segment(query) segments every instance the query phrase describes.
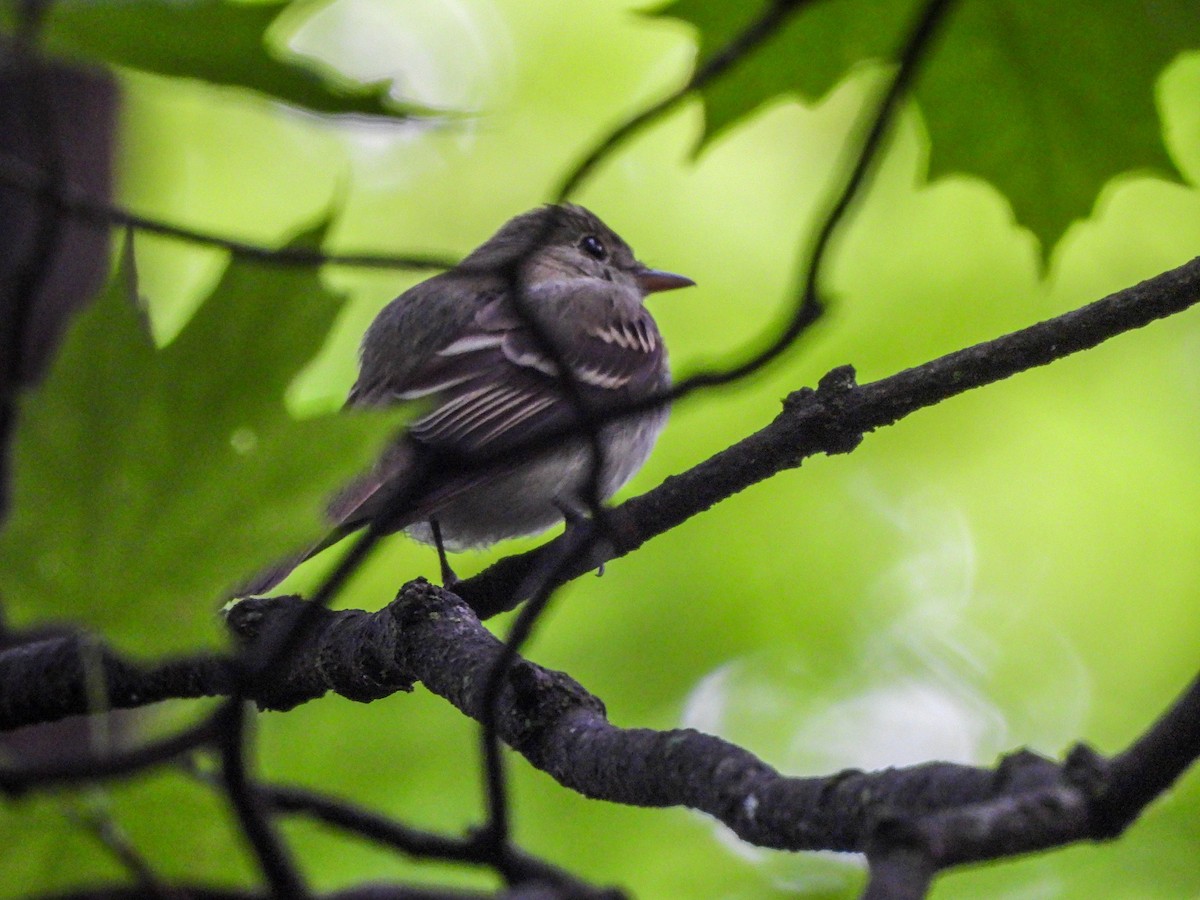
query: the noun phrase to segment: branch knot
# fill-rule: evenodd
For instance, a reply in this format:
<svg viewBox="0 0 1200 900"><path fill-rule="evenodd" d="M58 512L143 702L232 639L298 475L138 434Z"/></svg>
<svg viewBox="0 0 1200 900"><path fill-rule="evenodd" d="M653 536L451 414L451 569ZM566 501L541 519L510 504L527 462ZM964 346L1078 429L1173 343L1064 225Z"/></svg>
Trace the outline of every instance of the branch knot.
<svg viewBox="0 0 1200 900"><path fill-rule="evenodd" d="M784 415L794 418L804 437L795 447L797 464L814 452L823 452L829 455L848 453L855 449L863 440L863 429L854 424L855 417L847 414L848 401L858 387L853 366L845 365L833 369L820 379L817 389L802 388L788 395L783 401Z"/></svg>
<svg viewBox="0 0 1200 900"><path fill-rule="evenodd" d="M295 594L269 598L248 598L231 607L226 616L227 626L253 659L254 647L270 647L278 635L290 632L301 615L309 616L307 632L281 670L267 673L254 685L253 696L260 709L287 710L332 691L348 699L366 703L401 690L410 692L414 680L402 670L397 658L398 626L384 611L373 613L357 610L321 610L315 615L307 602Z"/></svg>

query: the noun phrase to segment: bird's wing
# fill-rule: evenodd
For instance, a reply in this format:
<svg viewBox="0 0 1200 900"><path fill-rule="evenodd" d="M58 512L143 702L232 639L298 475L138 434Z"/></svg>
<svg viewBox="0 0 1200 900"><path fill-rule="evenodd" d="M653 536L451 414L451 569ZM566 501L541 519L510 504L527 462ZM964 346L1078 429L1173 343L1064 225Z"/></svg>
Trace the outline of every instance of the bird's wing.
<svg viewBox="0 0 1200 900"><path fill-rule="evenodd" d="M466 331L434 354L397 396L397 400L434 396L438 405L409 429L414 439L430 447L462 454L491 454L554 429L567 427L579 418L559 378L553 357L503 296L483 306ZM567 337L551 336L559 356L568 368L588 409L607 408L655 387L663 369L663 343L649 314L639 307L631 313L614 314L594 325L579 327Z"/></svg>
<svg viewBox="0 0 1200 900"><path fill-rule="evenodd" d="M371 471L342 490L329 507L329 518L343 526L356 527L379 513L386 498L408 488L418 462L429 453L449 453L456 457L486 457L577 423L579 415L560 382L555 364L526 323L502 295L486 303L449 343L428 356L399 380L354 389L349 403L374 405L424 399L433 400L435 408L411 424L406 438L389 448ZM597 410L618 405L657 387L662 377L665 352L658 331L647 311L638 309L583 326L568 339L558 338L555 345L574 377L587 409ZM410 512L396 527L427 518L435 507L481 480L495 475L495 465L433 486L404 505ZM516 460L498 463L501 468L519 465Z"/></svg>
<svg viewBox="0 0 1200 900"><path fill-rule="evenodd" d="M557 367L536 336L503 295L486 303L455 339L432 355L402 383L389 385L394 402L429 397L438 405L408 428L415 441L433 448L465 455L487 455L576 421L576 412L558 376ZM642 393L659 383L664 355L661 338L649 314L638 306L632 311L611 314L592 324L582 324L569 336L550 335L589 408L604 408Z"/></svg>

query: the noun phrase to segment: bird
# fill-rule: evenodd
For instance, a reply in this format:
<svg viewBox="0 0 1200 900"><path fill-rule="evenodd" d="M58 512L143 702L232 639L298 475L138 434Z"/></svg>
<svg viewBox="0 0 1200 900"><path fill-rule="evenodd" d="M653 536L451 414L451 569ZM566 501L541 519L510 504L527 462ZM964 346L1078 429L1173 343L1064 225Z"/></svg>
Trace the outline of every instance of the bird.
<svg viewBox="0 0 1200 900"><path fill-rule="evenodd" d="M512 218L456 266L415 285L387 304L366 330L359 352L359 373L345 404L350 409L384 408L415 401L428 406L384 452L371 469L333 496L325 513L331 530L324 540L261 574L238 591L242 597L262 593L277 585L296 565L352 532L373 523L384 533L403 530L416 540L437 546L444 584L456 580L445 552L483 548L505 539L536 534L587 514L590 483L606 501L643 466L668 418L666 402L598 425L599 472L583 420L588 416L615 410L667 391L671 383L667 348L644 301L649 294L695 285L691 278L642 265L626 242L589 210L573 203L548 204Z"/></svg>

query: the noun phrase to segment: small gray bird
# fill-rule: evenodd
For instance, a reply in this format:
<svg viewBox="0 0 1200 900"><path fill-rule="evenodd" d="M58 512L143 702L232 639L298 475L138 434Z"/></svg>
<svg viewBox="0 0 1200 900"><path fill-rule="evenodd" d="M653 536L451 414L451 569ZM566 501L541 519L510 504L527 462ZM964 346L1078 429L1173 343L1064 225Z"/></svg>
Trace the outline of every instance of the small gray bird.
<svg viewBox="0 0 1200 900"><path fill-rule="evenodd" d="M327 509L333 532L321 544L261 575L242 594L268 591L304 559L374 520L438 547L445 578L453 580L443 551L483 547L503 539L538 533L582 511L593 459L586 436L574 435L525 454L510 450L581 423L579 410L565 389L555 359L568 368L583 404L590 411L612 410L653 394L670 385L667 352L656 324L642 303L648 294L693 285L692 279L643 266L626 243L590 211L570 204L545 206L514 218L455 267L409 289L383 308L362 339L360 375L348 396L348 407L381 407L423 398L433 404L366 474L338 494ZM600 431L603 461L598 483L601 499L607 499L643 465L668 417L664 406L604 424ZM519 285L523 311L534 319L555 352L549 352L514 303L513 285ZM438 459L455 461L439 474Z"/></svg>

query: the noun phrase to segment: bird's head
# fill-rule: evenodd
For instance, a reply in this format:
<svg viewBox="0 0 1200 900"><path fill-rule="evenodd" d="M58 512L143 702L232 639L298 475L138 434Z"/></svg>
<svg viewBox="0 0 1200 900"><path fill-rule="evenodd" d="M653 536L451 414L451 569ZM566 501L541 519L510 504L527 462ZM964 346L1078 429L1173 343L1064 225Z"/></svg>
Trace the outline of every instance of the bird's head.
<svg viewBox="0 0 1200 900"><path fill-rule="evenodd" d="M638 261L629 245L592 212L573 203L543 206L509 220L500 230L464 260L463 267L496 268L519 262L527 280L593 278L634 286L642 295L694 285L694 281L684 276L650 268Z"/></svg>

